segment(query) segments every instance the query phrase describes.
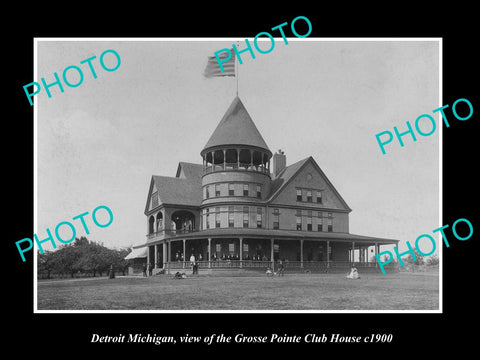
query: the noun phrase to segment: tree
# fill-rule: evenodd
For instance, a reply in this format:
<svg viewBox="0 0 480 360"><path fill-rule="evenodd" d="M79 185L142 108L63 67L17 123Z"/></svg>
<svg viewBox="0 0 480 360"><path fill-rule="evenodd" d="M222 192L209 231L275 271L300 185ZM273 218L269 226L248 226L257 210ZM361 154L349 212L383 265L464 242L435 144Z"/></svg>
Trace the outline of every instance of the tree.
<svg viewBox="0 0 480 360"><path fill-rule="evenodd" d="M413 248L413 251L415 255L416 261L414 261L412 256L410 253L406 256L401 258L402 262L405 264L418 265L422 265L424 260L423 261L424 257L423 256L419 254L416 248Z"/></svg>
<svg viewBox="0 0 480 360"><path fill-rule="evenodd" d="M425 261L427 266L439 265L439 258L437 254L436 253L432 255L427 257Z"/></svg>
<svg viewBox="0 0 480 360"><path fill-rule="evenodd" d="M38 265L37 269L38 271L38 275L40 275L40 273L47 273L47 279L50 279L51 272L55 270L55 252L51 251L45 251L42 255L38 249Z"/></svg>
<svg viewBox="0 0 480 360"><path fill-rule="evenodd" d="M64 274L69 273L73 279L75 272L81 270L80 263L79 261L81 256L81 249L70 244L68 244L56 251L56 256L55 267L59 272Z"/></svg>

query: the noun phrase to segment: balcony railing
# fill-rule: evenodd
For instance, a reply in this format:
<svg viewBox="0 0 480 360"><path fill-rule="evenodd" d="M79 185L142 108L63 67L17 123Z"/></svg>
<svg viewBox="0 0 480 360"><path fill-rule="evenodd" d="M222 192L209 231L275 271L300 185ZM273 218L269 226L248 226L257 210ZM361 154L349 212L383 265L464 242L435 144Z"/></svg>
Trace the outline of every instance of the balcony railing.
<svg viewBox="0 0 480 360"><path fill-rule="evenodd" d="M187 229L171 230L163 229L146 235L148 239L152 239L158 237L173 237L196 232L200 231L197 229Z"/></svg>
<svg viewBox="0 0 480 360"><path fill-rule="evenodd" d="M266 174L269 174L269 169L264 165L260 165L256 166L249 163L240 163L238 167L237 163L231 164L226 163L225 166L223 164L209 165L204 168L205 173L219 172L228 171L238 171L236 170L245 171L258 172Z"/></svg>

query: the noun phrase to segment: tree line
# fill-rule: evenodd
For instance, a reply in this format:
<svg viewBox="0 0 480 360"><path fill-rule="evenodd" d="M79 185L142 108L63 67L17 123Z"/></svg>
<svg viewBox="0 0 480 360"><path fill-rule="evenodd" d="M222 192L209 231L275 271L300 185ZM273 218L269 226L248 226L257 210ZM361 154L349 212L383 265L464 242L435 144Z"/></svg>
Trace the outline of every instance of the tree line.
<svg viewBox="0 0 480 360"><path fill-rule="evenodd" d="M84 236L75 239L73 243L62 246L55 251L46 251L42 254L38 251L38 260L37 277L49 279L53 277L63 277L68 276L72 277L79 276L93 276L105 274L109 273L111 266L116 273L121 272L124 276L129 264L125 258L131 250L129 249L110 249L100 244L89 240Z"/></svg>

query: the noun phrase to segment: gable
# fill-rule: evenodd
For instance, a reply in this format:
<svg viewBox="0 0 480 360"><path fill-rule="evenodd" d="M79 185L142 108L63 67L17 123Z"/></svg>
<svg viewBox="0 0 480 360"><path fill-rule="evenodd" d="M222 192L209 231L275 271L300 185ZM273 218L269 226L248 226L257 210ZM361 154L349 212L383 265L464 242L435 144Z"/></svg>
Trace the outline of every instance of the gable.
<svg viewBox="0 0 480 360"><path fill-rule="evenodd" d="M280 183L274 187L272 196L269 202L273 204L308 206L323 208L343 210L350 212L350 208L311 156L286 168L274 182ZM313 202L297 201L297 189L308 190L319 190L322 194L322 203L316 203L315 194L312 194L313 198ZM301 191L304 196L305 201L305 192Z"/></svg>
<svg viewBox="0 0 480 360"><path fill-rule="evenodd" d="M145 209L145 214L150 211L159 206L158 190L152 175L146 202Z"/></svg>

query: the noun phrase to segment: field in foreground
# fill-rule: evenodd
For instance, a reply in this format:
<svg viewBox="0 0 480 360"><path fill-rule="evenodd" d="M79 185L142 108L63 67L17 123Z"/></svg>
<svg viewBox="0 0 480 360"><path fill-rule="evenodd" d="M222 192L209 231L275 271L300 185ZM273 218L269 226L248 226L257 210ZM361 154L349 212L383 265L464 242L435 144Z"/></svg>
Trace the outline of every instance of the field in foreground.
<svg viewBox="0 0 480 360"><path fill-rule="evenodd" d="M146 278L118 277L114 279L85 279L38 282L38 310L437 310L439 306L439 277L435 274L421 274L398 273L386 275L372 274L363 275L360 280L347 280L343 274L287 274L283 277L267 277L263 275L241 276L212 276L202 275L174 281L171 276L164 275Z"/></svg>

